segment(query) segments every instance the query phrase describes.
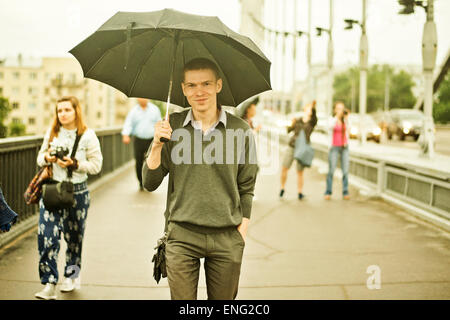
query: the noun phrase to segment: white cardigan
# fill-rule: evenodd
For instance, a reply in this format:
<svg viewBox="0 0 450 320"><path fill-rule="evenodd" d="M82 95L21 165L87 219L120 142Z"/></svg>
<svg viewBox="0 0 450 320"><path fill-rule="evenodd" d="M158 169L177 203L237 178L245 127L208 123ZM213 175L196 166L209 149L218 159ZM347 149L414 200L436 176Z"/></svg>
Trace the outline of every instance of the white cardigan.
<svg viewBox="0 0 450 320"><path fill-rule="evenodd" d="M103 157L102 155L99 141L93 129L87 129L80 139L75 157L78 162L78 169L73 171L72 180L73 183L79 183L84 182L88 179L88 174L98 174L102 167ZM70 157L76 136L76 129L70 130L61 127L57 137L53 139L51 146L63 146L69 148L69 153L66 157ZM42 166L47 165L47 163L44 156L48 149L48 143L51 129L49 129L45 135L44 140L37 158L37 165ZM68 170L65 168L61 168L58 164L54 163L52 164L53 174L53 179L57 181L62 181L67 179Z"/></svg>

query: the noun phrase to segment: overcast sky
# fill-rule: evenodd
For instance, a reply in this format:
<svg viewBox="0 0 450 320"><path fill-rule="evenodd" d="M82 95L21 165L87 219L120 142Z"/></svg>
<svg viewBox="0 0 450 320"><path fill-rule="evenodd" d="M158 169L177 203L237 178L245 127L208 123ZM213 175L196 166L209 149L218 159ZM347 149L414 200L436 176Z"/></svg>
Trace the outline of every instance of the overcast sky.
<svg viewBox="0 0 450 320"><path fill-rule="evenodd" d="M150 11L171 8L191 13L217 16L233 30L239 31L241 6L239 0L78 0L0 0L0 57L16 55L20 52L26 56L71 56L67 52L73 47L96 30L104 22L118 11ZM425 13L420 7L415 14L406 16L397 14L400 9L397 0L368 0L367 16L367 31L369 43L369 63L411 64L422 65L421 42ZM334 0L334 28L335 64L357 63L360 33L359 28L344 30L344 18L361 19L362 0ZM437 65L441 64L450 47L450 0L435 0L435 17L438 35L438 56ZM264 16L265 23L269 26L274 23L274 16L278 15L278 25L271 25L279 29L293 30L293 0L266 0L266 12ZM329 24L329 0L313 0L313 10L312 27L321 26L327 28ZM320 38L313 36L312 50L314 63L326 62L327 35ZM306 30L308 25L307 0L297 0L297 29ZM306 40L299 40L299 78L304 78L307 69L305 50ZM275 10L274 5L279 9L282 1L286 1L288 14L285 19L281 19L281 10ZM272 55L266 51L267 56Z"/></svg>

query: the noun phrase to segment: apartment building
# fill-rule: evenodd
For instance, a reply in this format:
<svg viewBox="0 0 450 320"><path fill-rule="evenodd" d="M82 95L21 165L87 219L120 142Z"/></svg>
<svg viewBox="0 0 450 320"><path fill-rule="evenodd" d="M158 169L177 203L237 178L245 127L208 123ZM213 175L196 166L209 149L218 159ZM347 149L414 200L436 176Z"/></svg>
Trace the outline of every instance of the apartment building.
<svg viewBox="0 0 450 320"><path fill-rule="evenodd" d="M134 104L136 100L127 98L124 94L109 86L95 80L83 78L82 70L76 59L63 57L24 58L19 54L17 57L0 60L0 95L9 99L12 109L5 124L8 125L12 122L20 122L26 125L27 134L43 134L50 125L55 114L56 101L61 97L67 95L74 95L80 100L87 125L92 128L98 128L122 125L128 111Z"/></svg>

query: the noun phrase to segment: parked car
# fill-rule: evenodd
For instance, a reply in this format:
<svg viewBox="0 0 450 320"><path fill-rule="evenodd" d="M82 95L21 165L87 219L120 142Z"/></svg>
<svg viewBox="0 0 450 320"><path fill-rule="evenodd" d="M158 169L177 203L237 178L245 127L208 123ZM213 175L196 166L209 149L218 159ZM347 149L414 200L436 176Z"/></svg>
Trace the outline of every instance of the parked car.
<svg viewBox="0 0 450 320"><path fill-rule="evenodd" d="M423 126L424 115L421 111L410 109L392 109L390 112L390 120L387 125L387 135L390 140L394 135L398 136L400 140L405 140L406 136L411 136L417 141Z"/></svg>
<svg viewBox="0 0 450 320"><path fill-rule="evenodd" d="M382 131L385 130L387 130L387 127L390 122L392 122L390 113L387 111L377 111L379 112L372 113L370 114Z"/></svg>
<svg viewBox="0 0 450 320"><path fill-rule="evenodd" d="M366 140L373 140L378 143L380 142L381 130L375 121L371 116L367 114L361 119L361 115L352 113L348 115L349 129L349 135L351 139L359 139L361 135L361 121L366 133Z"/></svg>

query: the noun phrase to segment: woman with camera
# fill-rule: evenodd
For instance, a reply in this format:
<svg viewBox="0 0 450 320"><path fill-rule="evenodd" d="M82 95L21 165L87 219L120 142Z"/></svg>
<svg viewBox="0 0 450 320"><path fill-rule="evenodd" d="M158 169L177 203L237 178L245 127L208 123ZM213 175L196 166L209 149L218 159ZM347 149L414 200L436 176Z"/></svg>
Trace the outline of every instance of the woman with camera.
<svg viewBox="0 0 450 320"><path fill-rule="evenodd" d="M326 201L331 199L333 178L334 172L337 166L338 158L340 158L341 163L343 187L343 199L349 200L348 183L349 161L349 152L348 148L349 136L349 130L347 118L348 113L343 102L336 102L334 110L334 116L331 120L329 127L330 148L328 157L329 169L326 181L326 189L324 197Z"/></svg>
<svg viewBox="0 0 450 320"><path fill-rule="evenodd" d="M316 108L316 102L315 100L311 103L303 107L303 116L297 119L293 119L291 126L287 127L287 131L289 134L292 130L295 134L290 138L289 145L284 155L282 163L281 182L281 189L279 195L280 199L283 197L285 190L285 186L287 179L287 174L294 160L294 150L296 141L301 131L304 131L306 140L309 144L310 140L310 137L317 123ZM302 193L304 182L303 172L305 167L299 160L296 160L297 178L297 183L298 199L301 200L304 198L304 194Z"/></svg>
<svg viewBox="0 0 450 320"><path fill-rule="evenodd" d="M43 199L40 200L40 212L38 230L39 272L41 283L46 287L41 291L35 294L37 298L49 300L56 299L56 286L59 278L57 266L57 259L60 247L60 234L64 232L64 238L67 244L66 257L66 264L61 292L68 292L80 287L80 277L82 245L90 199L87 183L88 174L96 174L100 172L103 159L98 138L93 130L87 128L83 120L81 107L77 98L69 95L57 101L55 118L51 127L47 132L37 158L38 166L52 166L53 180L60 182L68 180L73 183L74 199L74 205L67 209L54 209L46 208ZM70 179L69 170L72 176ZM72 152L75 147L75 153Z"/></svg>

